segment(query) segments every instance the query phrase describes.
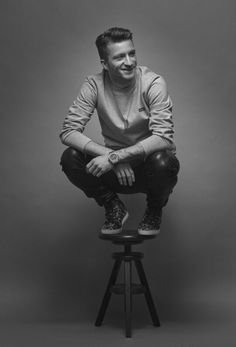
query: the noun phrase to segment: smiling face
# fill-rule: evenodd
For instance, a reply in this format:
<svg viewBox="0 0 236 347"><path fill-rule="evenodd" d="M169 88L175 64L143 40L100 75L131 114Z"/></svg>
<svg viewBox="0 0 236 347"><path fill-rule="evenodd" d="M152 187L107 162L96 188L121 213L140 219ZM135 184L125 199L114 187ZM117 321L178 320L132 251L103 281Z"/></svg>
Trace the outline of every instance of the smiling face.
<svg viewBox="0 0 236 347"><path fill-rule="evenodd" d="M126 85L133 81L135 77L135 73L137 64L136 54L133 43L130 39L125 41L117 42L110 42L107 47L107 55L106 60L101 61L104 68L108 73L112 82L121 85Z"/></svg>

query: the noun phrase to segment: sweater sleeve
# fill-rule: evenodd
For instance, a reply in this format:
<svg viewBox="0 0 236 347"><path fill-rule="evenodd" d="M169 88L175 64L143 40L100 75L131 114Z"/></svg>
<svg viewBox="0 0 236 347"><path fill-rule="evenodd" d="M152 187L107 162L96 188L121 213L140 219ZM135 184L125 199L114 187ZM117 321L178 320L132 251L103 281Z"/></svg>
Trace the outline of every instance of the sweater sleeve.
<svg viewBox="0 0 236 347"><path fill-rule="evenodd" d="M149 124L149 128L153 135L159 136L163 139L173 145L173 137L174 129L173 131L172 108L172 102L170 97L167 91L167 87L164 80L160 75L154 79L149 88L146 95L146 98L149 109L150 117Z"/></svg>
<svg viewBox="0 0 236 347"><path fill-rule="evenodd" d="M89 121L93 113L96 106L97 100L97 91L95 83L92 79L86 78L86 79L81 88L79 94L70 107L68 112L65 118L60 134L60 138L62 143L66 144L66 138L72 133L76 132L79 134L77 135L79 142L80 140L82 149L90 140L88 137L82 134L88 121Z"/></svg>

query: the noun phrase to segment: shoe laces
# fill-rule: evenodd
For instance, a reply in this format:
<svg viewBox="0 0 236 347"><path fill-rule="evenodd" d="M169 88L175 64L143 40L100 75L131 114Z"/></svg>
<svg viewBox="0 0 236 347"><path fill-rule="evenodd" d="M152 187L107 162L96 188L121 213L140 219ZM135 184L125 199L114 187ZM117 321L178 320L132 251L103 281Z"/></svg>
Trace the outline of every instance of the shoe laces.
<svg viewBox="0 0 236 347"><path fill-rule="evenodd" d="M160 221L161 217L160 213L155 209L151 209L147 207L144 214L143 218L142 223L149 223L151 222L153 224L158 223Z"/></svg>
<svg viewBox="0 0 236 347"><path fill-rule="evenodd" d="M117 203L113 203L115 204L110 204L105 210L105 214L106 220L110 221L111 220L118 220L123 218L124 213L124 209L121 204Z"/></svg>

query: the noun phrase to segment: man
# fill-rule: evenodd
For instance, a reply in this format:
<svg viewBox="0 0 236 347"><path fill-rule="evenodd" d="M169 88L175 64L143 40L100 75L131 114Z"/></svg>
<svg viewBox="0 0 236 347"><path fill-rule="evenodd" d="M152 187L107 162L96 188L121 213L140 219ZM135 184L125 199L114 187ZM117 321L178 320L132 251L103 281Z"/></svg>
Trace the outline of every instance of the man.
<svg viewBox="0 0 236 347"><path fill-rule="evenodd" d="M138 233L142 235L156 235L160 229L162 209L167 203L169 195L172 191L177 181L177 174L179 170L179 163L175 155L175 146L173 141L172 101L168 95L165 82L161 76L154 73L146 67L137 65L136 53L133 42L132 34L129 30L115 27L108 30L97 37L96 44L103 69L101 73L87 77L76 100L70 108L64 122L60 136L62 143L70 147L64 151L61 160L62 168L69 180L89 197L93 197L99 205L105 207L105 221L100 232L104 234L115 234L121 232L124 223L128 217L128 211L116 193L129 194L141 192L146 193L147 206L143 217L138 226ZM100 145L83 134L85 126L96 108L105 145Z"/></svg>

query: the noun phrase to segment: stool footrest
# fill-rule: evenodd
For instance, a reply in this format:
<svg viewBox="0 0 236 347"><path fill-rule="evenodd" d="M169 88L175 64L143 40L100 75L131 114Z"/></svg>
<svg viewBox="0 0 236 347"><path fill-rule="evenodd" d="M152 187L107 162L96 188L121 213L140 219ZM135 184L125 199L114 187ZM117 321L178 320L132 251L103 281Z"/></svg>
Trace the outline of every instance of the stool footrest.
<svg viewBox="0 0 236 347"><path fill-rule="evenodd" d="M130 261L130 260L141 259L143 258L143 253L139 252L132 252L128 253L124 252L113 252L112 255L113 259L118 259Z"/></svg>
<svg viewBox="0 0 236 347"><path fill-rule="evenodd" d="M131 286L131 290L132 294L141 294L146 292L144 285L140 284L136 284L132 283ZM122 283L118 284L116 284L111 287L111 292L115 294L124 294L125 292L125 285Z"/></svg>

